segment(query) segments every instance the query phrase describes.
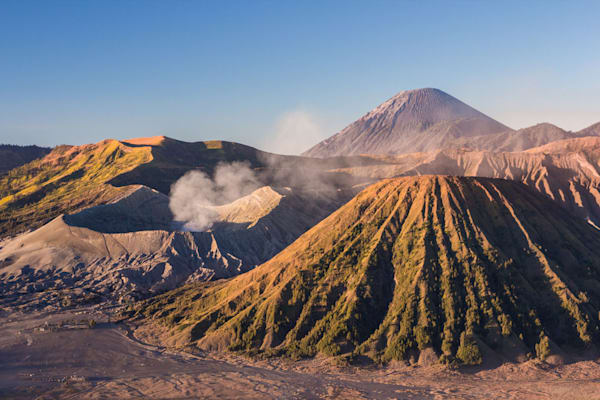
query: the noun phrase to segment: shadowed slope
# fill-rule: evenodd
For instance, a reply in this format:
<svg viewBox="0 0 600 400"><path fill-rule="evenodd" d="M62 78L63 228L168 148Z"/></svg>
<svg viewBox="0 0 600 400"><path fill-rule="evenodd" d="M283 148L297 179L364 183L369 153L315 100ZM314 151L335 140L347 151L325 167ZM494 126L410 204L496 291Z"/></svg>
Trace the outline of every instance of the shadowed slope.
<svg viewBox="0 0 600 400"><path fill-rule="evenodd" d="M42 157L49 153L52 150L49 148L36 146L34 145L28 146L8 145L0 144L0 175L12 169L20 166Z"/></svg>
<svg viewBox="0 0 600 400"><path fill-rule="evenodd" d="M431 347L447 361L477 363L490 347L510 357L537 351L544 358L549 350L579 348L598 343L598 312L600 308L600 233L547 199L518 183L494 179L426 176L387 180L370 186L267 263L244 275L204 286L179 289L147 302L141 311L147 316L170 326L173 343L182 345L192 343L204 349L223 349L285 353L296 356L310 356L316 353L366 355L376 360L404 359Z"/></svg>

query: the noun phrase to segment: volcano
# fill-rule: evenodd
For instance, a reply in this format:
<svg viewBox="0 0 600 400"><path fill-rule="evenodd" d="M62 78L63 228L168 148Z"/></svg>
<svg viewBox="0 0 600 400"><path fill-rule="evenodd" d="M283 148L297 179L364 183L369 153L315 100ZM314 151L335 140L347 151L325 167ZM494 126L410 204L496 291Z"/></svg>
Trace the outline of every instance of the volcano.
<svg viewBox="0 0 600 400"><path fill-rule="evenodd" d="M435 356L446 362L477 364L490 354L519 360L593 348L599 341L600 279L600 232L547 198L521 183L499 179L439 176L422 176L390 179L371 185L268 262L236 278L181 288L145 302L137 313L170 328L168 343L185 346L193 345L206 350L229 350L301 357L319 354L364 357L380 362Z"/></svg>
<svg viewBox="0 0 600 400"><path fill-rule="evenodd" d="M336 134L306 151L303 155L314 157L325 157L364 154L397 154L428 151L449 147L457 140L478 136L495 134L512 130L439 89L426 88L400 92Z"/></svg>

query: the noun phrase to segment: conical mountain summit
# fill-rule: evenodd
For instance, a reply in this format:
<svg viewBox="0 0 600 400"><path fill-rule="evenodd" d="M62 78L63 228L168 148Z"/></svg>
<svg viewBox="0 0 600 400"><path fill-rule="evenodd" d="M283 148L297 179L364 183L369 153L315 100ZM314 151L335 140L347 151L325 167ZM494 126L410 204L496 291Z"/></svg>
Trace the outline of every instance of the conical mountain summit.
<svg viewBox="0 0 600 400"><path fill-rule="evenodd" d="M489 353L518 360L535 353L541 358L562 350L587 349L599 343L600 275L600 232L522 184L498 179L437 176L422 176L387 180L371 185L268 262L236 278L180 289L148 301L139 311L147 317L169 326L172 344L197 346L203 349L227 349L302 357L316 354L366 356L378 362L417 357L421 354L434 353L445 361L476 365Z"/></svg>
<svg viewBox="0 0 600 400"><path fill-rule="evenodd" d="M509 131L510 129L459 100L438 89L425 88L400 92L333 136L316 145L304 153L305 156L322 157L363 154L395 154L434 150L447 147L457 139Z"/></svg>

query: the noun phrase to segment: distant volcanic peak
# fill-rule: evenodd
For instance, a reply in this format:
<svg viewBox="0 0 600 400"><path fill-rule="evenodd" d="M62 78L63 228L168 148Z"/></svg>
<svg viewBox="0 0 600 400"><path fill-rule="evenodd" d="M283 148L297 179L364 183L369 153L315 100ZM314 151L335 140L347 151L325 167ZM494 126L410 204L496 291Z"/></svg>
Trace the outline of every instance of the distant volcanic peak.
<svg viewBox="0 0 600 400"><path fill-rule="evenodd" d="M599 342L600 290L595 283L600 276L600 232L519 183L496 179L439 176L424 176L386 180L370 186L271 260L248 274L201 289L202 297L191 293L171 293L155 300L145 312L160 311L160 315L173 329L173 334L207 349L226 349L252 351L268 350L295 356L355 354L367 356L380 361L409 358L413 354L429 349L445 359L469 364L481 361L482 343L500 353L519 349L524 354L539 351L549 337L553 346L583 346ZM178 295L199 300L176 307ZM175 315L179 323L172 325Z"/></svg>
<svg viewBox="0 0 600 400"><path fill-rule="evenodd" d="M303 155L321 157L363 154L397 154L435 150L450 146L457 138L492 134L510 130L511 129L490 118L459 100L438 89L427 88L400 92L333 136L323 141L307 151Z"/></svg>
<svg viewBox="0 0 600 400"><path fill-rule="evenodd" d="M363 116L360 120L375 118L383 114L394 115L401 113L410 116L411 119L422 124L423 129L426 125L441 121L456 120L466 118L480 117L484 115L457 99L438 89L428 88L421 89L402 91L377 107L372 111Z"/></svg>

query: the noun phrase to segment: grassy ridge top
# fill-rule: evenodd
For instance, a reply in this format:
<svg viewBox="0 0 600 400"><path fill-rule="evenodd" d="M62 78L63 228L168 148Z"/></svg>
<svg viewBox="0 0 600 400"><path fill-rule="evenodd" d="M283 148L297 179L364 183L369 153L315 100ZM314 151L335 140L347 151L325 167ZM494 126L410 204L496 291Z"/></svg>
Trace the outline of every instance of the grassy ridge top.
<svg viewBox="0 0 600 400"><path fill-rule="evenodd" d="M79 146L59 146L46 156L15 169L0 177L0 238L36 228L63 213L74 213L88 207L109 202L122 194L125 186L142 184L169 195L171 185L191 169L199 170L211 175L218 164L224 162L245 162L255 171L258 178L265 185L273 184L285 186L294 186L294 180L304 185L310 185L312 179L296 179L302 176L302 170L311 170L310 176L318 183L326 182L333 186L348 187L356 181L348 174L326 171L350 164L374 163L379 161L359 158L316 160L303 157L284 156L263 152L249 146L225 141L184 142L164 137L155 137L119 141L110 139L94 144Z"/></svg>
<svg viewBox="0 0 600 400"><path fill-rule="evenodd" d="M151 161L152 155L149 148L136 148L127 146L117 140L106 140L96 144L80 146L59 146L45 157L12 170L0 178L0 235L4 236L17 233L27 229L37 228L49 220L63 213L76 211L86 207L106 202L118 196L121 191L115 187L104 184L110 179L141 164Z"/></svg>
<svg viewBox="0 0 600 400"><path fill-rule="evenodd" d="M522 184L496 179L456 177L426 176L387 180L370 186L267 263L234 279L179 289L147 302L138 312L170 328L170 341L177 345L193 344L205 349L225 349L300 357L318 354L366 356L379 362L412 357L425 349L433 349L445 362L478 363L489 348L501 353L536 354L542 358L559 349L585 348L599 342L600 278L600 233Z"/></svg>
<svg viewBox="0 0 600 400"><path fill-rule="evenodd" d="M79 146L60 146L44 157L14 169L0 177L0 237L15 234L28 229L34 229L63 213L72 213L88 207L108 202L120 196L124 190L118 187L136 184L144 184L168 195L171 184L191 169L200 169L210 173L219 162L240 160L249 161L253 167L259 167L258 155L259 151L250 147L226 142L208 142L186 143L167 138L161 140L147 141L136 140L125 142L110 139L94 144Z"/></svg>

